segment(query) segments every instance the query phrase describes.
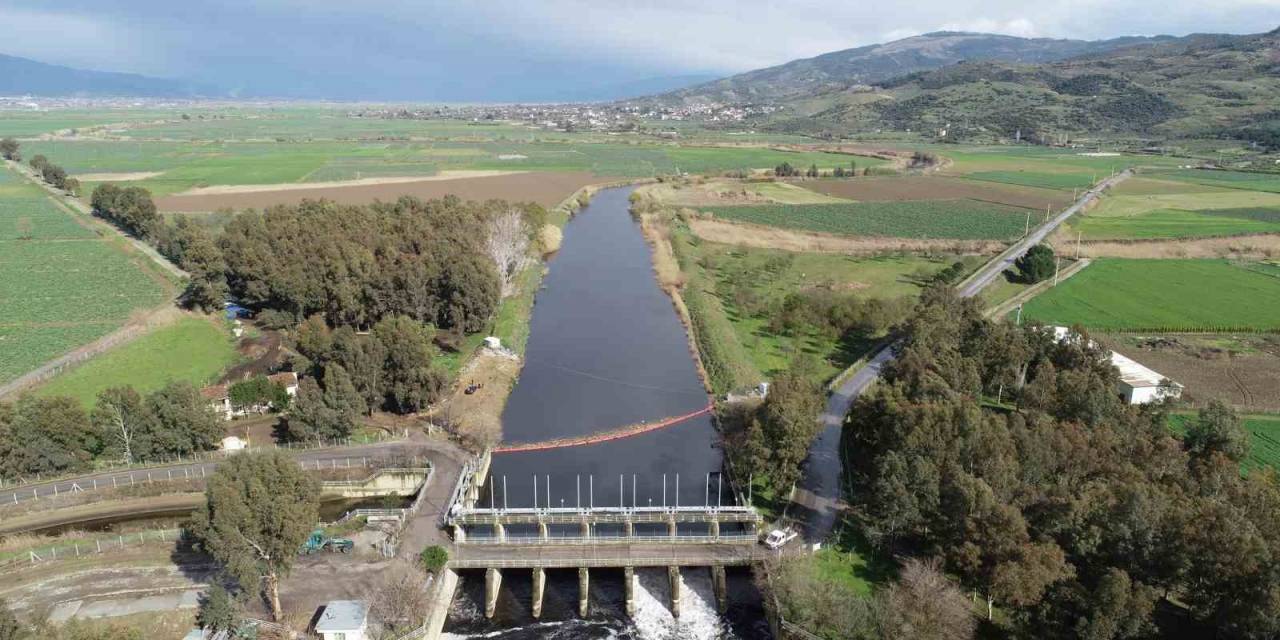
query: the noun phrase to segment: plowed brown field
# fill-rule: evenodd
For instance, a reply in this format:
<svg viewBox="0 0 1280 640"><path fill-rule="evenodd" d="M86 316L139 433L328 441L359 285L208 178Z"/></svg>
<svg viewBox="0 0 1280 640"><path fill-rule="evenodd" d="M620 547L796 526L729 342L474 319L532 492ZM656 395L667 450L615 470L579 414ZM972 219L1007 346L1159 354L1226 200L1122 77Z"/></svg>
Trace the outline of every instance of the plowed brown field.
<svg viewBox="0 0 1280 640"><path fill-rule="evenodd" d="M376 200L391 201L405 195L428 199L454 195L465 200L501 199L516 202L535 202L546 207L555 206L583 186L617 181L617 178L598 176L585 172L530 172L495 176L336 187L298 188L237 193L174 195L156 198L157 208L167 212L210 212L226 208L237 210L253 208L258 209L281 204L295 204L305 199L327 199L343 204L365 204Z"/></svg>
<svg viewBox="0 0 1280 640"><path fill-rule="evenodd" d="M1041 210L1048 206L1059 209L1069 206L1071 194L1058 191L1028 187L1021 187L974 181L958 178L935 176L890 176L846 179L828 179L797 181L796 185L827 195L859 201L901 201L955 199L967 199Z"/></svg>

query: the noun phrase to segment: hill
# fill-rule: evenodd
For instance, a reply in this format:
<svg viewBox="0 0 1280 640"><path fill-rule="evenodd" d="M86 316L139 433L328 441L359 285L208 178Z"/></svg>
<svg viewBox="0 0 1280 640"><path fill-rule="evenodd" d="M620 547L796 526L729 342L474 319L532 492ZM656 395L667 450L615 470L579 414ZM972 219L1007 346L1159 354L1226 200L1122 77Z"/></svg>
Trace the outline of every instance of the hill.
<svg viewBox="0 0 1280 640"><path fill-rule="evenodd" d="M652 98L669 109L699 101L761 105L750 124L768 130L831 136L862 132L903 131L944 141L985 141L1011 139L1058 141L1098 135L1142 138L1232 138L1280 149L1280 31L1250 35L1195 34L1183 37L1131 38L1096 42L1037 40L975 34L936 33L791 63ZM933 67L888 77L896 63L900 69L929 64ZM894 63L885 57L898 51Z"/></svg>
<svg viewBox="0 0 1280 640"><path fill-rule="evenodd" d="M1046 62L1168 40L1167 36L1152 38L1125 38L1097 41L1040 38L1030 39L1004 35L962 32L934 32L886 43L838 51L741 74L657 96L657 100L670 103L774 101L806 97L821 93L844 90L861 85L871 85L905 74L935 69L968 60L1000 61L1018 63Z"/></svg>
<svg viewBox="0 0 1280 640"><path fill-rule="evenodd" d="M82 96L87 97L188 97L217 93L212 88L195 86L181 81L156 78L134 74L86 70L44 63L24 58L0 54L0 95L16 96L25 95L52 97Z"/></svg>

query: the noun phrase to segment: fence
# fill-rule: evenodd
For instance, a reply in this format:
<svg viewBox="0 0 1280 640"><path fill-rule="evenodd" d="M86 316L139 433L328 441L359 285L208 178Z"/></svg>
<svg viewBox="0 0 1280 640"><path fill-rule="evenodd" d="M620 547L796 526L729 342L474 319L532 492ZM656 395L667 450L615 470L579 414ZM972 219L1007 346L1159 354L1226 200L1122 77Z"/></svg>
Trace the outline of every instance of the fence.
<svg viewBox="0 0 1280 640"><path fill-rule="evenodd" d="M90 491L126 488L163 482L198 480L208 478L210 464L205 464L198 466L193 466L147 469L115 474L103 474L99 477L83 478L78 481L47 482L18 490L9 491L11 498L1 499L0 506L34 500L49 500ZM361 456L310 461L300 460L300 469L317 471L358 468L379 468L378 463L385 461L394 461L394 458ZM412 461L419 464L423 458L415 456Z"/></svg>
<svg viewBox="0 0 1280 640"><path fill-rule="evenodd" d="M121 551L142 546L148 542L174 543L180 539L184 529L173 529L146 531L87 540L66 541L24 550L10 559L0 562L0 570L6 570L16 567L20 568L37 564Z"/></svg>
<svg viewBox="0 0 1280 640"><path fill-rule="evenodd" d="M219 462L230 453L221 450L195 453L189 456L177 456L152 462L115 464L88 472L46 476L37 473L34 479L20 476L12 479L0 478L0 490L19 488L29 485L69 481L94 475L105 475L130 471L161 470L167 467ZM286 443L252 447L248 450L255 451L274 449L289 451L307 451L401 441L406 439L398 436L389 436L378 431L374 437L358 440L350 438L299 443Z"/></svg>

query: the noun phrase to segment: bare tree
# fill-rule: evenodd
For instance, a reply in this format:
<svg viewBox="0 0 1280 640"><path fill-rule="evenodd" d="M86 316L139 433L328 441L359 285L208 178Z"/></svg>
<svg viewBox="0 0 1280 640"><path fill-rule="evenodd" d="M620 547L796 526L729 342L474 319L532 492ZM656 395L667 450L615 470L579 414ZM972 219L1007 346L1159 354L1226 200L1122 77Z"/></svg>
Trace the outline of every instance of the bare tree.
<svg viewBox="0 0 1280 640"><path fill-rule="evenodd" d="M103 435L109 451L118 452L127 463L133 463L140 453L145 457L145 452L139 452L135 443L139 435L146 431L149 414L142 397L131 387L114 387L104 390L99 394L96 405L91 415L91 421L96 429Z"/></svg>
<svg viewBox="0 0 1280 640"><path fill-rule="evenodd" d="M369 598L372 615L383 624L384 628L398 634L421 626L426 621L423 615L428 609L430 594L426 573L415 565L401 565L384 573L382 579L374 586Z"/></svg>
<svg viewBox="0 0 1280 640"><path fill-rule="evenodd" d="M531 261L530 252L531 233L523 212L513 207L494 214L490 217L487 226L488 235L486 243L486 251L495 264L502 284L502 297L508 297L513 291L513 280Z"/></svg>
<svg viewBox="0 0 1280 640"><path fill-rule="evenodd" d="M928 560L910 559L904 564L899 579L880 593L881 637L887 640L970 640L974 634L976 622L970 602L955 584L943 574L936 559Z"/></svg>

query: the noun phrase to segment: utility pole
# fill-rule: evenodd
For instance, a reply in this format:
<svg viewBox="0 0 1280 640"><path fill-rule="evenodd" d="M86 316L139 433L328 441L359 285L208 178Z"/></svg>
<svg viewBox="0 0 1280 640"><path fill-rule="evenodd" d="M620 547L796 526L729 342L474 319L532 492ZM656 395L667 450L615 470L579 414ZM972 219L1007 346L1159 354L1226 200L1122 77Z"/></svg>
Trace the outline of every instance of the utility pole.
<svg viewBox="0 0 1280 640"><path fill-rule="evenodd" d="M1024 237L1029 235L1029 223L1030 209L1026 213L1026 219L1024 225Z"/></svg>
<svg viewBox="0 0 1280 640"><path fill-rule="evenodd" d="M1082 231L1078 231L1077 246L1075 255L1075 259L1078 260L1080 259L1081 243L1082 235Z"/></svg>
<svg viewBox="0 0 1280 640"><path fill-rule="evenodd" d="M1061 260L1060 256L1055 256L1055 272L1054 277L1053 286L1057 286L1059 278L1060 264Z"/></svg>
<svg viewBox="0 0 1280 640"><path fill-rule="evenodd" d="M1022 304L1018 304L1017 311L1015 322L1016 325L1020 326L1020 322L1022 311Z"/></svg>

